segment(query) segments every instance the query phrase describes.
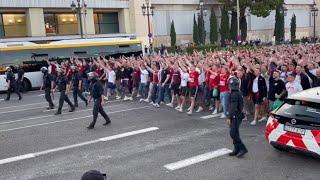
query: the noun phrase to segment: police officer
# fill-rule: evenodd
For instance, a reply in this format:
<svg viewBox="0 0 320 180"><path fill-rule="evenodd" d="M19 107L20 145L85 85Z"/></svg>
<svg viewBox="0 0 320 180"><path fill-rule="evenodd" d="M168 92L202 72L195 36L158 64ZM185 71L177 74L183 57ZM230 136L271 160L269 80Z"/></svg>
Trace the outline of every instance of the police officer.
<svg viewBox="0 0 320 180"><path fill-rule="evenodd" d="M24 74L24 70L19 66L17 66L17 80L16 84L17 88L17 91L22 92L24 92L25 88L24 90L23 84Z"/></svg>
<svg viewBox="0 0 320 180"><path fill-rule="evenodd" d="M64 73L62 68L58 69L58 77L56 79L56 86L59 92L60 92L59 103L58 109L55 115L57 115L61 114L62 107L65 100L68 104L69 104L70 108L69 112L73 112L75 109L74 105L71 102L68 97L66 93L66 90L68 82L67 76Z"/></svg>
<svg viewBox="0 0 320 180"><path fill-rule="evenodd" d="M102 104L104 104L103 92L103 88L102 84L98 81L97 76L95 72L90 72L88 75L89 80L91 81L90 88L90 96L91 94L89 101L93 98L94 102L93 111L93 120L91 124L86 128L89 129L93 129L97 119L99 113L102 115L106 122L102 125L106 126L111 122L108 116L105 112L102 106Z"/></svg>
<svg viewBox="0 0 320 180"><path fill-rule="evenodd" d="M22 98L22 97L20 93L17 88L16 83L15 76L13 72L12 73L12 68L10 67L6 67L6 75L7 89L8 87L7 92L7 98L4 100L9 101L10 99L11 92L13 89L18 96L20 101Z"/></svg>
<svg viewBox="0 0 320 180"><path fill-rule="evenodd" d="M234 146L234 150L228 155L232 156L236 156L240 158L248 152L247 149L243 143L240 138L239 129L241 123L243 118L244 118L243 109L243 98L241 92L240 94L239 86L240 88L239 80L235 77L231 77L229 80L229 87L231 92L230 94L229 113L228 115L229 119L230 131L230 135L233 141Z"/></svg>
<svg viewBox="0 0 320 180"><path fill-rule="evenodd" d="M73 88L73 93L74 103L75 107L78 107L78 101L77 97L79 96L81 100L82 99L85 103L87 107L88 106L88 102L86 98L82 95L81 90L82 80L78 71L77 67L75 66L71 66L72 74L71 80Z"/></svg>
<svg viewBox="0 0 320 180"><path fill-rule="evenodd" d="M51 94L51 90L53 87L53 77L48 72L48 71L47 67L43 67L42 66L41 71L43 74L43 86L42 84L41 89L44 89L45 93L45 98L48 103L49 103L49 107L46 109L54 109L54 105L52 101Z"/></svg>

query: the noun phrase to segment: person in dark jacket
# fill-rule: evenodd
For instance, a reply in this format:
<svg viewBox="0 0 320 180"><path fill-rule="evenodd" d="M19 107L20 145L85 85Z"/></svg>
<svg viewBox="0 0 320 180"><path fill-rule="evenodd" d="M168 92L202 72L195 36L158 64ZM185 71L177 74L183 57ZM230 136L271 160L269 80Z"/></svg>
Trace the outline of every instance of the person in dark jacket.
<svg viewBox="0 0 320 180"><path fill-rule="evenodd" d="M310 82L308 76L304 73L302 71L302 67L298 65L297 67L296 65L296 78L295 80L299 83L300 83L304 91L305 90L311 88Z"/></svg>
<svg viewBox="0 0 320 180"><path fill-rule="evenodd" d="M97 76L95 72L90 72L88 75L90 82L91 80L90 89L90 96L91 94L89 101L92 99L94 100L93 113L93 120L89 126L88 125L87 129L93 129L94 127L99 113L102 115L106 122L103 125L105 126L112 122L110 120L110 119L104 110L102 106L104 103L103 92L103 88L102 84L98 81Z"/></svg>
<svg viewBox="0 0 320 180"><path fill-rule="evenodd" d="M71 80L72 85L73 89L74 106L77 107L78 107L78 97L79 95L80 99L84 101L86 105L87 106L88 106L88 102L86 98L83 96L81 91L82 81L81 77L76 66L71 66L72 73Z"/></svg>
<svg viewBox="0 0 320 180"><path fill-rule="evenodd" d="M24 89L23 85L24 75L24 70L19 66L17 66L17 76L16 85L17 91L22 92L23 92L27 89Z"/></svg>
<svg viewBox="0 0 320 180"><path fill-rule="evenodd" d="M49 103L49 107L46 109L54 109L54 105L51 97L51 91L53 87L53 79L52 75L48 73L48 69L46 67L42 67L41 70L41 71L43 74L43 84L40 89L40 90L44 89L45 93L45 98L48 103Z"/></svg>
<svg viewBox="0 0 320 180"><path fill-rule="evenodd" d="M60 93L59 104L57 112L54 114L57 115L61 114L62 108L65 100L68 104L69 104L70 108L69 112L73 112L75 109L74 105L71 102L66 93L67 86L68 82L68 78L67 77L64 73L63 69L58 69L58 76L56 80L56 86L58 90Z"/></svg>
<svg viewBox="0 0 320 180"><path fill-rule="evenodd" d="M252 95L253 102L255 105L255 112L254 119L251 123L253 126L257 124L257 121L258 117L262 110L262 105L267 99L267 87L265 78L261 76L261 72L260 69L254 69L255 77L255 78L253 81L252 89L253 97ZM266 117L263 117L258 121L261 122L267 119L266 118Z"/></svg>
<svg viewBox="0 0 320 180"><path fill-rule="evenodd" d="M270 111L272 107L274 102L276 99L280 99L283 102L286 97L286 89L285 84L280 78L280 71L275 71L272 73L272 77L269 78L269 90L268 95L269 105Z"/></svg>
<svg viewBox="0 0 320 180"><path fill-rule="evenodd" d="M7 89L7 98L4 100L9 101L10 99L12 89L18 96L20 101L22 98L22 97L19 91L18 90L15 78L15 74L12 72L12 68L11 67L7 67L6 70L7 71L6 74Z"/></svg>
<svg viewBox="0 0 320 180"><path fill-rule="evenodd" d="M240 137L239 128L243 118L244 118L243 107L244 106L243 102L243 98L239 88L240 85L238 79L234 77L233 77L229 79L230 98L229 101L229 113L228 115L230 127L230 137L231 137L233 141L234 147L233 151L228 155L232 156L236 156L239 158L243 157L248 151L246 147L243 143Z"/></svg>
<svg viewBox="0 0 320 180"><path fill-rule="evenodd" d="M312 79L312 87L320 87L320 68L317 69L315 75L311 73L307 66L305 66L305 71L308 76Z"/></svg>

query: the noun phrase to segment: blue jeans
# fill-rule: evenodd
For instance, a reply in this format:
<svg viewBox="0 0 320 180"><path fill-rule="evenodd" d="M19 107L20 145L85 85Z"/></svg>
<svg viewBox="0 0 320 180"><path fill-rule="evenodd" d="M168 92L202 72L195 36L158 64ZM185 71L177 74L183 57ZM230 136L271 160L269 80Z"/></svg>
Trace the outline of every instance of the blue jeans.
<svg viewBox="0 0 320 180"><path fill-rule="evenodd" d="M164 93L165 89L163 86L159 85L158 86L158 95L155 103L160 104L164 97Z"/></svg>
<svg viewBox="0 0 320 180"><path fill-rule="evenodd" d="M89 88L90 84L88 79L86 78L82 78L83 86L84 86L84 90L85 92L89 92Z"/></svg>
<svg viewBox="0 0 320 180"><path fill-rule="evenodd" d="M166 97L168 99L167 102L171 102L172 97L171 90L169 87L169 84L165 84L167 85L164 85L164 96L163 101L166 102L165 99Z"/></svg>
<svg viewBox="0 0 320 180"><path fill-rule="evenodd" d="M158 95L159 88L158 84L154 83L152 89L151 97L151 101L155 103L157 98L157 93Z"/></svg>
<svg viewBox="0 0 320 180"><path fill-rule="evenodd" d="M229 102L229 96L230 96L229 92L221 92L220 94L220 98L224 113L227 117L228 114Z"/></svg>
<svg viewBox="0 0 320 180"><path fill-rule="evenodd" d="M148 84L146 83L140 83L138 91L138 95L139 93L141 95L143 99L146 99L148 95Z"/></svg>
<svg viewBox="0 0 320 180"><path fill-rule="evenodd" d="M206 106L210 106L211 104L212 90L211 92L208 86L205 86L204 89L204 102Z"/></svg>

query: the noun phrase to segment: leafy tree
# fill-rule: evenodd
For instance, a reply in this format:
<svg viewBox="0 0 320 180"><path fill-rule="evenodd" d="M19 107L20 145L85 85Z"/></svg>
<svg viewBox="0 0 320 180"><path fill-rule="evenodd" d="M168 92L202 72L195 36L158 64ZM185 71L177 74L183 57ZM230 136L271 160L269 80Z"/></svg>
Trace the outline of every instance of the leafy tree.
<svg viewBox="0 0 320 180"><path fill-rule="evenodd" d="M225 41L227 38L228 40L230 35L229 32L230 34L229 25L229 20L228 11L224 8L223 9L222 7L221 12L222 13L221 18L220 33L221 37L221 45L224 46L225 46Z"/></svg>
<svg viewBox="0 0 320 180"><path fill-rule="evenodd" d="M193 22L194 20L193 25L193 42L197 45L199 45L199 37L198 26L195 15L194 14L194 18Z"/></svg>
<svg viewBox="0 0 320 180"><path fill-rule="evenodd" d="M199 40L199 44L205 44L205 33L204 20L202 15L199 15L198 18L198 26Z"/></svg>
<svg viewBox="0 0 320 180"><path fill-rule="evenodd" d="M231 22L230 33L230 37L235 43L237 40L237 13L236 11L232 11L231 16Z"/></svg>
<svg viewBox="0 0 320 180"><path fill-rule="evenodd" d="M241 0L239 1L240 13L240 17L243 17L245 14L245 10L248 9L250 10L250 13L259 17L265 17L269 16L271 11L276 9L278 6L282 4L284 0L254 0L256 1L250 0ZM237 4L237 1L235 0L217 0L222 3L223 3L227 10L234 10L234 6L235 8Z"/></svg>
<svg viewBox="0 0 320 180"><path fill-rule="evenodd" d="M276 43L279 43L283 41L284 39L285 30L284 27L284 15L281 11L281 6L279 6L276 8L275 23L274 34Z"/></svg>
<svg viewBox="0 0 320 180"><path fill-rule="evenodd" d="M291 20L291 26L290 30L291 34L291 42L295 41L296 37L296 17L294 13Z"/></svg>
<svg viewBox="0 0 320 180"><path fill-rule="evenodd" d="M175 47L176 43L176 33L173 19L172 21L170 31L171 45L171 47Z"/></svg>
<svg viewBox="0 0 320 180"><path fill-rule="evenodd" d="M247 25L246 16L245 18L244 16L240 18L240 25L241 35L241 39L242 41L246 41L247 35Z"/></svg>
<svg viewBox="0 0 320 180"><path fill-rule="evenodd" d="M217 20L213 7L211 10L210 25L210 40L211 44L215 44L217 42L218 38L218 33Z"/></svg>

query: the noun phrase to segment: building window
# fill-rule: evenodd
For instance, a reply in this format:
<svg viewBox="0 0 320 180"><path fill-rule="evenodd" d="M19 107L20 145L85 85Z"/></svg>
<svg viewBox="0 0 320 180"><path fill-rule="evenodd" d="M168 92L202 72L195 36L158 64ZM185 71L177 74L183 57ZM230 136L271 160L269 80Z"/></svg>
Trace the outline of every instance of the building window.
<svg viewBox="0 0 320 180"><path fill-rule="evenodd" d="M79 34L78 20L76 15L75 14L71 14L63 13L65 14L49 13L45 13L44 17L46 33L48 36L53 35L74 35Z"/></svg>
<svg viewBox="0 0 320 180"><path fill-rule="evenodd" d="M93 15L95 16L94 17L95 29L96 34L104 34L115 33L119 33L119 28L118 13L97 13Z"/></svg>
<svg viewBox="0 0 320 180"><path fill-rule="evenodd" d="M26 14L3 14L1 15L0 26L0 38L1 36L6 37L26 37L27 35Z"/></svg>

